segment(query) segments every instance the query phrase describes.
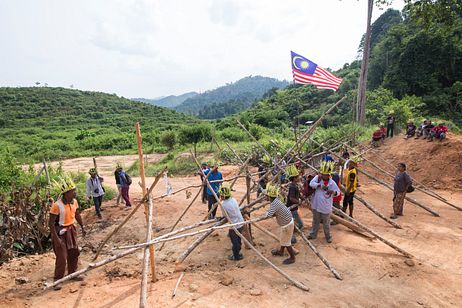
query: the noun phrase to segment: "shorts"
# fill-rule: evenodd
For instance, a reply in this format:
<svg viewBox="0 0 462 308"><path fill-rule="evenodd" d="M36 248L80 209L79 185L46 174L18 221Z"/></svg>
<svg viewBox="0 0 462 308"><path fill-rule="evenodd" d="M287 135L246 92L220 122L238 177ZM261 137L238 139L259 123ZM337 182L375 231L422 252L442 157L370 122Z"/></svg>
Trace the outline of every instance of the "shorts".
<svg viewBox="0 0 462 308"><path fill-rule="evenodd" d="M281 226L280 233L280 245L285 247L289 247L292 245L291 242L292 237L294 230L294 220L292 219L290 223L284 226Z"/></svg>

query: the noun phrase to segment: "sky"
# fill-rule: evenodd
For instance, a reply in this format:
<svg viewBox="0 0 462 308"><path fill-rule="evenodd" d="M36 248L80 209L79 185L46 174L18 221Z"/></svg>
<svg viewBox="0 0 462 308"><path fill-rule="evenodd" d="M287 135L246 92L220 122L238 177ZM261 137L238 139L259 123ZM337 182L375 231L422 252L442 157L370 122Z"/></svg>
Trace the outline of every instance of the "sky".
<svg viewBox="0 0 462 308"><path fill-rule="evenodd" d="M358 45L366 27L367 1L363 0L184 0L39 0L0 0L0 86L32 86L37 82L51 86L72 87L80 89L105 92L131 98L136 97L152 98L169 95L178 95L190 91L203 92L250 75L259 75L292 81L290 55L291 50L304 56L324 68L338 69L356 58ZM394 0L391 7L402 10L403 0ZM373 21L384 12L375 6L373 16Z"/></svg>

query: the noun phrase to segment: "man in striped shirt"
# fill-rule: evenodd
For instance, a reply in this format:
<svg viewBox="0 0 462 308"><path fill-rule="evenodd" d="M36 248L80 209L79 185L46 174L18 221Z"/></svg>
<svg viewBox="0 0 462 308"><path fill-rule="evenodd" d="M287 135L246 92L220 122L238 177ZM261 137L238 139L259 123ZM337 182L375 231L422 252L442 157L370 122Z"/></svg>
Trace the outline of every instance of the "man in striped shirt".
<svg viewBox="0 0 462 308"><path fill-rule="evenodd" d="M280 248L271 250L274 256L283 256L284 252L286 248L290 256L290 257L284 260L282 264L291 264L295 262L295 252L292 246L291 241L294 229L294 221L291 213L289 209L278 197L279 189L271 184L268 184L265 193L271 203L270 207L267 213L267 217L271 217L275 216L278 224L281 227L280 232Z"/></svg>

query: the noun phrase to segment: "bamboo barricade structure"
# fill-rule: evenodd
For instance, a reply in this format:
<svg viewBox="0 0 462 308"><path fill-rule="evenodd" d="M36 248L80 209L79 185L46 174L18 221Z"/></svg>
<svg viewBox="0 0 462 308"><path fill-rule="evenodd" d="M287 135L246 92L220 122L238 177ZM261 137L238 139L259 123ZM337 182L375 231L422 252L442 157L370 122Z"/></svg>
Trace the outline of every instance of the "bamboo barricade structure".
<svg viewBox="0 0 462 308"><path fill-rule="evenodd" d="M438 196L433 194L422 188L418 186L420 182L415 181L415 179L412 180L418 185L414 185L415 189L416 189L440 201L441 202L446 204L462 212L462 208L459 207ZM376 169L394 179L395 176L389 172L385 170L373 162L362 155L359 155L372 166ZM350 147L349 147L352 151L356 151Z"/></svg>
<svg viewBox="0 0 462 308"><path fill-rule="evenodd" d="M300 229L296 226L295 227L296 231L299 233L303 240L308 246L318 257L323 263L332 273L335 277L335 278L339 280L343 280L342 276L338 273L334 267L323 257L312 243L306 237Z"/></svg>
<svg viewBox="0 0 462 308"><path fill-rule="evenodd" d="M251 159L250 155L246 160L239 168L238 174L239 176L250 161ZM238 179L237 177L236 179L234 179L230 186L231 191L232 190L234 186Z"/></svg>
<svg viewBox="0 0 462 308"><path fill-rule="evenodd" d="M253 184L257 184L257 181L255 181L249 172L246 168L251 158L252 157L247 158L246 162L244 162L236 152L229 144L230 143L226 142L225 143L229 149L230 149L233 154L238 160L243 168L245 168L241 171L246 171L246 176L250 176L252 181L255 183Z"/></svg>
<svg viewBox="0 0 462 308"><path fill-rule="evenodd" d="M165 171L168 168L166 167L155 177L154 181L150 187L148 191L143 197L129 214L113 231L109 233L103 241L98 248L96 253L92 261L95 261L98 257L102 249L111 237L118 232L144 203L149 197L149 196L152 192L154 188L157 184Z"/></svg>
<svg viewBox="0 0 462 308"><path fill-rule="evenodd" d="M400 225L388 218L377 210L376 208L362 198L356 195L354 195L355 200L356 199L360 202L367 208L380 218L382 219L394 227L399 229L403 229ZM313 166L297 156L296 158L298 159L304 164L313 170L317 172L318 170ZM328 151L330 150L325 150Z"/></svg>
<svg viewBox="0 0 462 308"><path fill-rule="evenodd" d="M285 272L275 265L268 259L259 252L237 229L236 226L232 226L234 231L241 239L245 243L262 259L267 263L275 270L293 284L300 289L306 291L310 291L305 285L298 281L292 278ZM224 215L229 222L232 222L227 212L223 208L222 202L219 199L215 192L212 188L207 178L206 180L207 186L212 193L216 199ZM196 158L191 151L191 155L192 155L199 168L200 165Z"/></svg>
<svg viewBox="0 0 462 308"><path fill-rule="evenodd" d="M138 121L135 125L136 133L137 144L139 157L139 169L141 181L141 187L144 196L147 191L146 187L145 174L144 161L142 145L142 139L140 129L140 125ZM151 278L152 282L156 282L155 261L155 253L154 246L150 245L149 248L150 257L151 271ZM145 209L145 216L148 229L152 229L152 220L151 223L151 227L149 224L149 207L147 203L144 203ZM153 230L148 230L146 234L151 234ZM153 202L149 195L148 198L149 202Z"/></svg>
<svg viewBox="0 0 462 308"><path fill-rule="evenodd" d="M356 220L356 219L352 218L346 214L342 211L336 208L333 208L334 213L342 217L368 232L384 243L392 248L397 251L404 256L409 258L413 258L413 255L400 248L391 242L387 240L374 231L370 228Z"/></svg>
<svg viewBox="0 0 462 308"><path fill-rule="evenodd" d="M378 179L372 175L365 171L359 168L356 170L361 173L365 175L369 178L373 180L392 191L394 191L393 187L390 186L390 185L383 181ZM413 199L406 196L407 197L404 198L413 204L431 213L433 216L440 217L438 213L434 211L430 208ZM346 162L346 159L334 153L331 153L343 162ZM317 141L312 140L315 142Z"/></svg>

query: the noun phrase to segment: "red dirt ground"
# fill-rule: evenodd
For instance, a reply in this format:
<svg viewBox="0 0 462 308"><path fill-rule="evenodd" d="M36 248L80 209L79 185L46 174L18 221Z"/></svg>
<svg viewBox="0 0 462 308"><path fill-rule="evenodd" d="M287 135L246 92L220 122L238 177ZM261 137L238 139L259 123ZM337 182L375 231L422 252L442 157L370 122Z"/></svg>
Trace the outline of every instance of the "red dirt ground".
<svg viewBox="0 0 462 308"><path fill-rule="evenodd" d="M356 200L355 217L386 238L414 255L414 264L405 264L406 259L378 240L368 240L339 225L332 227L334 243L326 244L322 231L313 243L343 277L343 281L336 280L313 253L300 240L295 246L300 252L294 265L282 265L282 258L271 256L270 249L277 247L277 241L253 228L253 234L259 250L278 266L310 288L310 292L303 292L292 285L249 250L243 250L244 260L237 262L227 261L230 251L230 243L225 230L218 231L195 250L185 262L187 270L174 299L170 297L180 273L174 271L176 258L194 239L189 238L167 243L162 251L155 254L159 281L149 286L149 306L174 307L366 307L439 307L462 306L462 245L462 213L416 190L411 196L439 212L442 217L435 217L408 202L405 203L405 216L398 220L404 229L395 229L377 217ZM54 257L53 253L15 259L0 268L0 306L5 307L133 307L139 304L140 278L142 251L90 272L85 276L85 285L75 282L66 283L61 291L42 291L43 282L52 280ZM460 153L462 146L462 138L451 135L446 145L417 140L404 140L398 136L377 150L383 156L389 157L391 162L407 161L412 176L430 185L454 204L462 206ZM90 250L129 213L109 201L104 204L103 221L97 221L92 209L85 210L84 217L89 233L85 239L79 238L82 248L80 267L87 266L93 254ZM155 236L165 233L189 202L183 192L155 203ZM145 236L145 220L143 211L139 211L130 222L112 240L100 259L109 256L114 245L142 242ZM361 195L384 214L390 215L392 193L361 175ZM198 200L181 222L180 227L199 221L206 215L206 206ZM174 177L169 180L175 190L193 183L199 183L198 177ZM307 231L311 224L311 215L305 207L301 212ZM240 199L245 191L244 181L238 181L235 194L236 199ZM275 234L278 226L273 219L260 223ZM235 174L237 166L226 166L222 168L225 178ZM15 277L26 276L31 281L21 285L15 285ZM156 196L165 193L165 185L161 181L154 191ZM140 188L133 185L131 195L135 200L141 197ZM229 286L222 285L223 275L233 277L233 282ZM105 175L107 185L115 185L109 169ZM387 167L370 153L369 157L382 166ZM87 165L91 165L91 159L86 158ZM263 209L252 217L263 214ZM363 167L372 170L365 162Z"/></svg>

